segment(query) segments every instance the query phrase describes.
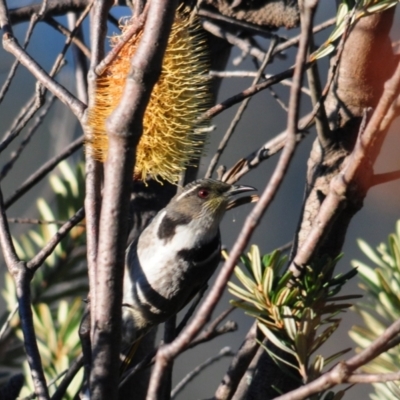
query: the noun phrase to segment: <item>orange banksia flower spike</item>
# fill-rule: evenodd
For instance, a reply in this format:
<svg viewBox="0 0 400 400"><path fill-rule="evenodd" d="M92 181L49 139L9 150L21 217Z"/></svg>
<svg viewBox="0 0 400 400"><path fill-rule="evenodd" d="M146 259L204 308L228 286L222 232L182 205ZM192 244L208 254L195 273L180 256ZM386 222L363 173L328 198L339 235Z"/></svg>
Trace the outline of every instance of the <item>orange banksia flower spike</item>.
<svg viewBox="0 0 400 400"><path fill-rule="evenodd" d="M209 67L206 40L198 20L185 10L179 9L175 18L163 62L161 75L154 88L145 113L143 124L143 133L137 149L136 164L133 174L135 179L145 180L149 178L165 180L174 183L178 181L180 173L194 160L199 159L204 145L208 121L200 118L203 112L207 110L212 101L210 83L208 72ZM130 66L130 61L135 52L142 34L141 30L124 44L118 54L98 79L94 106L89 112L89 125L93 134L86 147L99 161L105 161L107 156L108 142L105 124L108 117L119 103ZM123 36L115 36L110 40L113 47L119 44ZM122 27L122 34L130 27L130 19Z"/></svg>

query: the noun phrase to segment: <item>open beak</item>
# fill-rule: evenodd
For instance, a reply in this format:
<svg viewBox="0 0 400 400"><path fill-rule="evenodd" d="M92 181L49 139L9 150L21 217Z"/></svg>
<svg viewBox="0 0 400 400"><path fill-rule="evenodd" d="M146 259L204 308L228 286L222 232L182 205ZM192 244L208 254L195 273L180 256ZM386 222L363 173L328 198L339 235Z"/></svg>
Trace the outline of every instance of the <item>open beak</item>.
<svg viewBox="0 0 400 400"><path fill-rule="evenodd" d="M235 208L241 205L258 201L259 197L258 195L248 195L246 196L240 197L235 199L231 199L228 203L226 210L231 210L229 209ZM241 185L232 185L231 189L228 192L228 197L231 198L231 197L245 192L253 191L257 190L254 187Z"/></svg>

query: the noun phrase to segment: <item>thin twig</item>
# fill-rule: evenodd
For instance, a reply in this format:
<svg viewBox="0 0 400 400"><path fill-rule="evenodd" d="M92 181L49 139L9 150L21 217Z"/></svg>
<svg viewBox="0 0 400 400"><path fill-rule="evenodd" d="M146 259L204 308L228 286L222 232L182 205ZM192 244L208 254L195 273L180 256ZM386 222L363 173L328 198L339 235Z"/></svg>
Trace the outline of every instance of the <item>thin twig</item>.
<svg viewBox="0 0 400 400"><path fill-rule="evenodd" d="M229 43L239 48L243 52L247 55L248 54L256 58L261 62L265 59L266 53L255 47L250 45L247 41L240 38L224 29L220 26L205 19L202 23L203 28L215 36L225 40Z"/></svg>
<svg viewBox="0 0 400 400"><path fill-rule="evenodd" d="M218 354L214 356L209 358L195 368L186 375L175 387L171 392L170 399L174 399L187 385L203 371L210 366L224 357L232 357L234 354L230 347L225 347L220 350Z"/></svg>
<svg viewBox="0 0 400 400"><path fill-rule="evenodd" d="M204 294L208 287L207 285L204 285L202 289L200 289L200 291L196 293L195 297L192 301L190 306L188 310L177 327L175 331L175 336L177 336L184 328L192 316L204 295Z"/></svg>
<svg viewBox="0 0 400 400"><path fill-rule="evenodd" d="M234 131L247 107L251 97L248 97L242 102L230 124L225 134L218 147L216 152L212 158L204 178L211 178L215 168ZM276 40L275 38L271 40L269 49L267 53L264 58L255 78L252 83L252 86L256 85L260 80L267 65L271 60L271 55L274 48L276 44Z"/></svg>
<svg viewBox="0 0 400 400"><path fill-rule="evenodd" d="M92 0L81 14L77 19L75 25L72 30L70 35L66 39L64 45L61 51L58 55L54 63L50 72L50 76L53 76L59 68L61 64L68 49L73 41L73 39L76 35L80 28L80 27L92 8L94 0ZM81 100L75 99L79 102Z"/></svg>
<svg viewBox="0 0 400 400"><path fill-rule="evenodd" d="M43 105L45 101L45 97L43 92L40 87L40 85L36 85L35 94L20 111L16 118L14 120L11 127L5 134L3 139L0 144L0 153L4 151L12 142L19 134L22 130L28 123L35 114Z"/></svg>
<svg viewBox="0 0 400 400"><path fill-rule="evenodd" d="M239 38L235 35L225 30L221 27L206 20L206 24L202 26L211 33L216 36L226 40L231 44L237 47L247 54L257 58L261 62L265 55L266 54L259 49L251 45L244 40ZM280 44L276 46L273 52L273 56L277 55L290 47L298 45L301 35L296 36L287 40ZM336 17L334 17L318 25L313 28L313 34L317 33L335 24L336 22ZM205 13L205 10L200 10L199 14ZM239 21L235 20L234 20L237 25Z"/></svg>
<svg viewBox="0 0 400 400"><path fill-rule="evenodd" d="M19 146L11 155L10 159L3 167L0 172L0 181L4 179L26 147L29 143L32 137L37 130L48 113L51 107L54 103L55 97L51 95L46 104L46 105L35 119L29 129L25 137L22 141Z"/></svg>
<svg viewBox="0 0 400 400"><path fill-rule="evenodd" d="M14 310L11 310L9 314L0 331L0 341L8 328L12 319L18 310L18 303L16 303L13 309Z"/></svg>
<svg viewBox="0 0 400 400"><path fill-rule="evenodd" d="M164 370L168 363L185 349L198 333L207 321L209 317L223 293L227 282L239 257L248 243L253 232L275 195L282 182L295 150L296 144L297 119L299 103L299 95L303 74L306 67L305 63L311 23L310 18L309 25L305 24L298 54L294 71L293 84L289 109L288 132L288 137L285 146L271 179L259 200L246 220L244 224L229 256L218 276L213 287L194 318L182 333L171 344L162 346L157 353L156 360L149 385L148 400L152 400L156 398Z"/></svg>
<svg viewBox="0 0 400 400"><path fill-rule="evenodd" d="M212 330L207 329L203 331L189 344L188 349L198 346L200 344L208 342L219 336L234 332L238 330L238 324L234 321L229 320Z"/></svg>
<svg viewBox="0 0 400 400"><path fill-rule="evenodd" d="M74 61L74 68L76 87L76 91L78 99L87 104L88 102L88 85L87 81L88 69L88 61L85 56L84 52L74 41L74 39L78 39L82 44L84 40L83 30L82 25L76 29L75 37L74 35L73 39L74 46L72 46L72 50ZM74 30L77 24L77 15L74 13L68 13L67 16L68 26L71 31ZM90 53L89 55L89 61L90 59Z"/></svg>
<svg viewBox="0 0 400 400"><path fill-rule="evenodd" d="M37 255L32 258L26 265L27 269L34 271L38 269L42 265L46 258L52 254L54 249L60 242L70 231L74 227L81 221L83 220L85 214L83 208L80 208L58 231L48 243L39 251Z"/></svg>
<svg viewBox="0 0 400 400"><path fill-rule="evenodd" d="M7 219L9 223L22 224L46 225L63 225L68 222L64 220L45 220L29 218L16 218L8 217ZM85 228L86 224L82 222L83 223L78 223L74 226L80 226Z"/></svg>
<svg viewBox="0 0 400 400"><path fill-rule="evenodd" d="M246 98L254 95L261 91L266 89L271 86L293 76L294 68L290 68L282 72L272 76L264 81L256 85L251 86L243 91L235 95L212 107L203 114L202 118L208 119L214 117L222 112L227 109L240 102ZM308 63L305 68L308 68L312 63Z"/></svg>
<svg viewBox="0 0 400 400"><path fill-rule="evenodd" d="M352 374L347 380L348 383L380 383L392 381L396 381L400 380L400 371L397 371L397 372L377 374Z"/></svg>
<svg viewBox="0 0 400 400"><path fill-rule="evenodd" d="M193 348L201 344L209 341L217 337L230 332L237 330L237 325L228 320L227 323L220 327L218 325L229 313L233 311L237 307L231 307L222 313L213 321L210 324L205 330L206 331L200 333L197 338L195 338L188 348ZM122 388L136 373L153 364L155 359L155 356L159 348L156 348L135 366L127 371L123 376L119 385L119 388Z"/></svg>
<svg viewBox="0 0 400 400"><path fill-rule="evenodd" d="M52 379L48 384L48 388L49 388L55 384L58 380L64 376L65 376L68 371L69 370L64 370ZM35 392L32 392L31 394L21 399L22 400L33 400L37 397ZM51 399L53 400L53 398Z"/></svg>
<svg viewBox="0 0 400 400"><path fill-rule="evenodd" d="M14 55L19 62L27 68L38 81L52 93L58 97L63 103L67 105L79 120L81 120L86 106L72 95L67 89L58 83L38 65L34 59L30 57L18 43L13 34L8 19L4 2L4 0L2 0L0 7L0 19L1 27L4 31L3 38L3 45L4 49Z"/></svg>
<svg viewBox="0 0 400 400"><path fill-rule="evenodd" d="M376 174L372 177L371 186L375 186L381 184L390 182L395 180L400 179L400 170L396 170L398 171L387 172L387 173Z"/></svg>
<svg viewBox="0 0 400 400"><path fill-rule="evenodd" d="M37 22L42 19L43 15L46 11L48 0L41 2L40 8L37 12L33 13L30 19L30 21L25 37L23 47L25 49L28 47L32 34ZM10 69L9 73L0 91L0 104L4 98L15 75L17 69L19 65L19 61L16 59Z"/></svg>
<svg viewBox="0 0 400 400"><path fill-rule="evenodd" d="M69 12L77 12L81 11L86 7L90 0L48 0L46 10L43 17L54 16L59 16L64 15ZM10 21L13 25L24 22L30 19L33 14L38 12L42 6L41 3L36 3L12 9L9 10L10 17Z"/></svg>
<svg viewBox="0 0 400 400"><path fill-rule="evenodd" d="M386 329L384 333L377 338L374 342L360 353L354 356L345 362L340 362L334 366L331 370L310 383L276 398L273 400L299 400L307 398L313 394L326 390L336 385L350 382L355 371L387 350L387 343L400 334L400 321L396 321L391 326ZM353 381L362 381L361 374L357 374ZM399 379L397 377L391 376L391 378Z"/></svg>
<svg viewBox="0 0 400 400"><path fill-rule="evenodd" d="M319 64L315 63L307 70L307 76L311 94L311 101L314 108L318 103L318 110L315 116L315 122L317 134L320 139L321 143L324 143L329 136L330 130L329 124L324 104L322 97L322 93L321 82L318 65ZM314 39L311 35L310 42L309 52L312 52L314 49Z"/></svg>
<svg viewBox="0 0 400 400"><path fill-rule="evenodd" d="M110 52L106 56L96 67L95 72L97 76L101 76L110 64L118 55L121 50L133 36L139 32L143 28L147 15L149 5L147 2L142 14L137 17L133 18L132 24L130 25L128 29L122 36L120 40L116 46L112 48Z"/></svg>
<svg viewBox="0 0 400 400"><path fill-rule="evenodd" d="M62 152L48 161L44 164L36 171L23 182L19 188L17 188L11 196L5 200L4 204L6 209L13 204L29 190L34 186L56 167L60 162L68 157L76 151L82 147L83 141L83 136L74 141Z"/></svg>
<svg viewBox="0 0 400 400"><path fill-rule="evenodd" d="M237 353L232 360L230 365L215 394L213 400L227 400L231 399L235 392L252 359L255 355L259 346L256 339L257 333L257 324L255 321L247 334L243 343Z"/></svg>
<svg viewBox="0 0 400 400"><path fill-rule="evenodd" d="M84 356L80 355L69 368L66 373L63 379L57 387L56 391L54 393L51 398L51 400L61 400L64 398L66 390L80 369L83 365L83 357Z"/></svg>
<svg viewBox="0 0 400 400"><path fill-rule="evenodd" d="M24 340L24 344L27 355L27 358L35 391L39 400L48 400L49 396L35 334L31 307L30 290L30 282L33 276L32 272L27 268L25 263L20 261L16 253L12 240L5 212L2 193L0 188L0 241L3 254L7 267L15 282L19 313ZM0 1L0 19L1 17L1 0Z"/></svg>
<svg viewBox="0 0 400 400"><path fill-rule="evenodd" d="M275 90L270 87L268 89L271 94L271 95L276 101L281 108L286 112L288 112L288 108L286 104L284 102L275 91Z"/></svg>
<svg viewBox="0 0 400 400"><path fill-rule="evenodd" d="M236 168L237 163L225 172L222 178L223 181L233 185L236 182L252 169L256 168L261 162L268 159L282 150L285 146L287 135L287 129L285 131L271 139L258 149L253 152L244 159L239 160L240 164L240 168ZM296 141L299 142L306 137L306 132L296 133ZM299 131L302 131L303 121L309 121L308 114L299 121Z"/></svg>
<svg viewBox="0 0 400 400"><path fill-rule="evenodd" d="M355 6L351 14L351 15L347 17L343 34L340 39L335 57L329 72L328 80L322 92L320 92L320 88L316 86L319 79L317 77L317 67L312 66L309 76L311 77L310 82L310 86L314 87L315 90L313 102L314 107L309 120L316 118L317 126L317 133L320 144L325 147L331 143L331 139L329 134L330 130L324 105L324 102L329 93L331 87L337 74L344 48L351 26L350 22L355 13L356 8Z"/></svg>
<svg viewBox="0 0 400 400"><path fill-rule="evenodd" d="M301 36L301 34L300 34L275 47L274 53L279 53L299 43ZM315 34L333 25L335 25L336 21L336 16L325 21L320 24L315 26L313 29L313 34Z"/></svg>
<svg viewBox="0 0 400 400"><path fill-rule="evenodd" d="M231 321L227 321L221 328L223 329L218 330L219 325L227 316L233 312L236 308L235 306L231 306L225 310L212 321L196 338L192 343L191 346L192 347L198 343L208 341L210 337L216 333L232 331L238 327L235 328L235 323Z"/></svg>
<svg viewBox="0 0 400 400"><path fill-rule="evenodd" d="M43 20L47 23L47 24L55 29L61 33L68 38L71 38L74 45L78 47L87 58L88 59L90 59L91 55L89 48L77 37L73 35L71 31L59 22L52 17L48 17Z"/></svg>
<svg viewBox="0 0 400 400"><path fill-rule="evenodd" d="M216 71L212 70L208 72L211 77L228 78L253 78L257 76L257 71ZM292 82L286 79L279 82L281 85L290 87L292 86ZM312 95L311 94L310 90L308 88L303 86L301 89L302 92L308 96ZM264 79L268 79L272 77L274 75L269 74L265 74L263 75Z"/></svg>
<svg viewBox="0 0 400 400"><path fill-rule="evenodd" d="M198 9L197 14L200 16L230 24L236 29L239 27L244 29L254 34L260 35L265 37L270 38L274 36L270 29L263 29L262 27L240 20L233 18L205 9ZM281 42L285 40L281 38Z"/></svg>

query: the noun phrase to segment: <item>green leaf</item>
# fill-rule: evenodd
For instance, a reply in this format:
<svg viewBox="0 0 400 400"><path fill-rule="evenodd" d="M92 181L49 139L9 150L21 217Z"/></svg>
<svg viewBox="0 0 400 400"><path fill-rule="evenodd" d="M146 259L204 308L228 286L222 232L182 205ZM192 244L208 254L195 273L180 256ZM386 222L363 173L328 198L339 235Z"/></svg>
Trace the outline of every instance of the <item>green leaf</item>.
<svg viewBox="0 0 400 400"><path fill-rule="evenodd" d="M272 268L268 267L264 270L264 274L262 280L262 287L263 293L268 297L266 298L270 298L271 294L274 276L274 272Z"/></svg>
<svg viewBox="0 0 400 400"><path fill-rule="evenodd" d="M319 376L323 369L326 364L325 361L324 357L320 356L322 355L317 355L314 360L312 366L315 376L315 377Z"/></svg>
<svg viewBox="0 0 400 400"><path fill-rule="evenodd" d="M386 265L370 246L363 240L358 238L357 242L360 248L367 257L377 265L383 268L386 266Z"/></svg>
<svg viewBox="0 0 400 400"><path fill-rule="evenodd" d="M261 342L258 342L266 351L278 366L282 368L285 364L292 368L299 371L299 367L294 364L290 363L289 361L285 359L280 357L277 355ZM299 380L290 370L286 370L285 372L296 380L298 381Z"/></svg>
<svg viewBox="0 0 400 400"><path fill-rule="evenodd" d="M254 245L252 245L250 249L250 254L249 254L252 264L252 270L257 284L261 285L262 279L262 274L261 263L260 254L258 246Z"/></svg>
<svg viewBox="0 0 400 400"><path fill-rule="evenodd" d="M236 276L239 280L247 289L250 293L253 293L256 287L256 284L246 275L245 275L239 267L235 267L234 272Z"/></svg>
<svg viewBox="0 0 400 400"><path fill-rule="evenodd" d="M275 346L283 351L288 353L295 357L296 357L296 353L290 348L283 343L280 339L273 334L271 330L261 323L258 323L258 326L263 334L265 335L267 339L271 341Z"/></svg>
<svg viewBox="0 0 400 400"><path fill-rule="evenodd" d="M281 316L282 314L282 316L285 329L289 337L294 342L297 334L297 330L296 323L293 316L290 308L286 306L282 306Z"/></svg>
<svg viewBox="0 0 400 400"><path fill-rule="evenodd" d="M62 161L58 166L64 178L71 188L72 194L75 198L79 196L79 184L77 179L76 174L71 168L69 164L65 161Z"/></svg>
<svg viewBox="0 0 400 400"><path fill-rule="evenodd" d="M289 289L287 286L279 291L274 300L275 304L279 306L284 305L287 303L287 299L288 300L291 293L291 290L293 290L293 289Z"/></svg>
<svg viewBox="0 0 400 400"><path fill-rule="evenodd" d="M298 331L295 338L295 345L296 351L298 358L300 364L306 367L307 365L307 339L305 335L302 332Z"/></svg>
<svg viewBox="0 0 400 400"><path fill-rule="evenodd" d="M348 349L344 349L336 353L335 353L327 358L325 358L325 360L324 364L327 365L335 360L340 357L352 350L352 348L346 348Z"/></svg>

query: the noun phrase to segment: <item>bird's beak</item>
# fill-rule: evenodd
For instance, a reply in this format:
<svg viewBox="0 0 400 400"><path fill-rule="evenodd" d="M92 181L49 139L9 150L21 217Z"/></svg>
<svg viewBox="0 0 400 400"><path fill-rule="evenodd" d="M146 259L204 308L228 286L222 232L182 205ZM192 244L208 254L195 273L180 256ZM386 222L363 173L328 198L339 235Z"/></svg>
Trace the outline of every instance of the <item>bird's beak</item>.
<svg viewBox="0 0 400 400"><path fill-rule="evenodd" d="M229 210L236 207L241 205L258 201L259 197L258 195L247 195L249 196L244 196L239 198L233 199L229 201L226 210ZM246 192L253 191L257 190L254 187L241 185L232 185L231 189L227 193L229 198L230 198L235 195L240 194Z"/></svg>

